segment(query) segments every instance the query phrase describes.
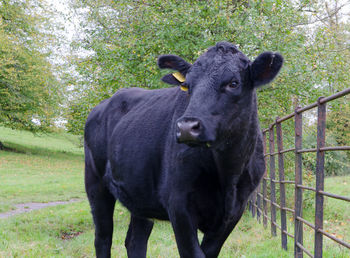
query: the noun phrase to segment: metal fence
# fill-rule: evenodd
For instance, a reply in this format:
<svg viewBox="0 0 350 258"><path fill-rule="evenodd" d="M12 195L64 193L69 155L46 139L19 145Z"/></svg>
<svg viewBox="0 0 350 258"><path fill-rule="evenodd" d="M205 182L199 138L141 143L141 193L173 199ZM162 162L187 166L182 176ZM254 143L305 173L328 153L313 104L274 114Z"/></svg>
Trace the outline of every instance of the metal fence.
<svg viewBox="0 0 350 258"><path fill-rule="evenodd" d="M259 222L262 215L263 220L263 225L267 227L267 221L270 221L272 235L276 237L276 229L279 229L281 233L281 244L283 249L287 250L287 237L294 238L294 257L303 257L303 252L312 257L322 257L323 249L323 236L327 237L350 250L350 244L329 233L323 228L324 200L324 196L350 202L350 197L341 196L324 191L324 179L325 175L324 168L326 151L337 151L350 150L350 146L325 146L326 112L326 103L349 94L350 94L350 88L328 97L320 97L318 101L302 108L296 107L295 112L280 118L277 117L274 123L270 125L268 129L263 130L264 141L265 163L269 171L269 176L266 169L264 177L261 183L252 195L250 199L250 207L253 217L256 215ZM317 107L317 144L316 148L302 149L302 136L303 112L312 109ZM307 152L316 152L316 187L303 186L302 155ZM302 206L303 200L303 190L311 191L315 192L315 218L313 223L304 219ZM293 148L283 149L283 142L282 123L294 117L295 144ZM285 159L284 155L289 152L295 152L295 180L285 180ZM303 225L305 224L314 230L314 250L313 254L303 246ZM286 184L294 184L294 209L286 207ZM287 231L287 212L293 214L294 224L294 234ZM276 170L275 165L276 156L278 160L278 180L276 180L275 174ZM280 226L276 221L276 207L280 212ZM279 185L279 205L276 200L276 184ZM269 151L267 154L267 148L266 143L268 134ZM268 183L269 185L270 199L268 199ZM275 151L275 139L277 142L277 151ZM268 205L270 210L270 216L268 216Z"/></svg>

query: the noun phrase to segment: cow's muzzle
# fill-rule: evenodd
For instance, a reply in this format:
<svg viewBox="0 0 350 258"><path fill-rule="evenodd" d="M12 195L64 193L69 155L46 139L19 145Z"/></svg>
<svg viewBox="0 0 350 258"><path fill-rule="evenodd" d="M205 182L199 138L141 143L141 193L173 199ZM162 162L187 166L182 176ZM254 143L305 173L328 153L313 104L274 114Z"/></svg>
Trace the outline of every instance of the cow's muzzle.
<svg viewBox="0 0 350 258"><path fill-rule="evenodd" d="M188 143L193 144L197 143L202 132L203 131L203 127L201 123L198 119L192 118L183 118L177 121L177 130L176 134L177 140L180 143Z"/></svg>

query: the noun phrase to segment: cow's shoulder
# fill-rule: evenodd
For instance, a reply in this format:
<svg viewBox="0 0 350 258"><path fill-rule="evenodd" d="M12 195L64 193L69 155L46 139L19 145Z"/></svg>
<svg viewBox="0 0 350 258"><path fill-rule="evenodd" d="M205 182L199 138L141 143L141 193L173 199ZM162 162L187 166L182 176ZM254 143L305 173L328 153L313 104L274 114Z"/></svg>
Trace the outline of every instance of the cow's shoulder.
<svg viewBox="0 0 350 258"><path fill-rule="evenodd" d="M93 124L100 124L110 119L114 120L119 117L128 112L132 107L136 105L141 101L147 99L147 95L152 94L151 91L139 88L122 88L117 91L113 96L100 102L97 106L93 108L88 116L86 124L86 131Z"/></svg>
<svg viewBox="0 0 350 258"><path fill-rule="evenodd" d="M123 88L118 90L110 99L109 103L109 107L121 107L122 103L126 103L127 102L131 104L135 104L140 101L147 98L147 95L151 95L153 91L149 90L140 88L133 87L131 88Z"/></svg>
<svg viewBox="0 0 350 258"><path fill-rule="evenodd" d="M121 89L116 92L110 99L108 105L108 112L112 113L119 112L123 114L127 113L138 105L144 105L144 108L148 109L152 109L158 106L162 106L163 111L176 96L179 90L173 87L172 88L156 89L130 88Z"/></svg>

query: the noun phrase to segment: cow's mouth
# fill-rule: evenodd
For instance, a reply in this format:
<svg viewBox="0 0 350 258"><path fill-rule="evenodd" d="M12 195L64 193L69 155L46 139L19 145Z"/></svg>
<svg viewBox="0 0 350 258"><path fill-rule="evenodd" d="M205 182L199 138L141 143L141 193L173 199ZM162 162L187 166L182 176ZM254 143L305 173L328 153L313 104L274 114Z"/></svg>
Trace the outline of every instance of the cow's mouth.
<svg viewBox="0 0 350 258"><path fill-rule="evenodd" d="M194 140L196 141L192 140L182 141L178 139L177 138L177 142L180 143L188 145L190 147L205 147L209 148L212 147L213 143L212 141L204 141Z"/></svg>

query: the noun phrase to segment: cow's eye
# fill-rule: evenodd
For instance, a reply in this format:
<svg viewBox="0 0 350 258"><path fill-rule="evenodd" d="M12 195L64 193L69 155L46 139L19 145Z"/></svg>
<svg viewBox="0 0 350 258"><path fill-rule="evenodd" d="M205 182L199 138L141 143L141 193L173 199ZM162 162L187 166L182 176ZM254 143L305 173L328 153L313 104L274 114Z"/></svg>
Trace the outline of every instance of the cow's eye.
<svg viewBox="0 0 350 258"><path fill-rule="evenodd" d="M226 90L226 91L235 93L237 91L235 90L239 88L239 82L235 80L232 80L231 82L227 84L225 88Z"/></svg>
<svg viewBox="0 0 350 258"><path fill-rule="evenodd" d="M237 80L233 80L227 84L226 85L224 88L227 93L233 94L235 95L240 94L240 84Z"/></svg>
<svg viewBox="0 0 350 258"><path fill-rule="evenodd" d="M238 88L239 84L237 81L231 81L227 86L231 89L233 89Z"/></svg>

